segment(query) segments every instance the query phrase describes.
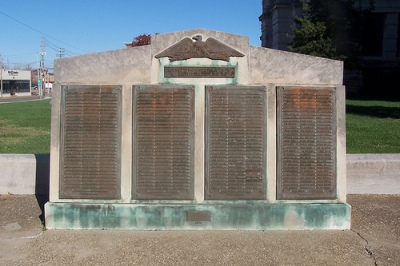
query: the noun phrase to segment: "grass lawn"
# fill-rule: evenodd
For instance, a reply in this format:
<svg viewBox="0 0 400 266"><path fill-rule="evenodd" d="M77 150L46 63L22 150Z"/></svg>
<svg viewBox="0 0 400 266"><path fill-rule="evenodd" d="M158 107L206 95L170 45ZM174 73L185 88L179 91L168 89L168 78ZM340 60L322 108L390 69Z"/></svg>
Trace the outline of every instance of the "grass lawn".
<svg viewBox="0 0 400 266"><path fill-rule="evenodd" d="M45 100L24 102L8 103L4 103L0 104L0 153L27 154L48 154L50 151L50 118L51 110L50 99Z"/></svg>
<svg viewBox="0 0 400 266"><path fill-rule="evenodd" d="M347 138L347 153L400 153L400 102L384 101L358 100L347 100L346 108ZM47 154L50 150L50 116L51 110L50 99L45 100L16 103L8 103L0 104L0 153L29 154Z"/></svg>
<svg viewBox="0 0 400 266"><path fill-rule="evenodd" d="M400 102L366 100L346 100L346 119L347 141L347 153L400 153Z"/></svg>

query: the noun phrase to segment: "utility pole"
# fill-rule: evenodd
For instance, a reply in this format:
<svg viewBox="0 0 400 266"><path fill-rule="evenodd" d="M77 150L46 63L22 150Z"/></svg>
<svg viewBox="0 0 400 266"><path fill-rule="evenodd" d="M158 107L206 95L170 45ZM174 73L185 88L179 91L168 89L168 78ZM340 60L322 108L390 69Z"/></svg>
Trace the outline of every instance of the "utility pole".
<svg viewBox="0 0 400 266"><path fill-rule="evenodd" d="M45 67L44 62L44 58L46 54L45 50L45 46L44 37L42 37L41 40L41 50L40 54L41 56L40 73L41 73L40 78L42 78L38 80L38 86L40 98L42 98L43 92L43 85L45 82L45 78L44 71Z"/></svg>
<svg viewBox="0 0 400 266"><path fill-rule="evenodd" d="M60 58L64 57L65 53L64 55L65 49L66 48L59 48L59 53L55 55L58 56Z"/></svg>

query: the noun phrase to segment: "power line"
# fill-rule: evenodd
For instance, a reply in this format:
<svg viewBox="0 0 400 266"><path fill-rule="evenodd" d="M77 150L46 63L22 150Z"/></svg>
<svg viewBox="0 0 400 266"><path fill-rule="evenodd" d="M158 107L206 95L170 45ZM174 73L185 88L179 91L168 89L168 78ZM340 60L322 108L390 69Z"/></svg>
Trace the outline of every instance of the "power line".
<svg viewBox="0 0 400 266"><path fill-rule="evenodd" d="M35 53L25 53L23 54L2 54L6 57L13 57L22 56L26 56L34 54L37 54Z"/></svg>
<svg viewBox="0 0 400 266"><path fill-rule="evenodd" d="M48 47L53 50L57 52L58 50L58 46L57 46L53 44L47 39L46 40L47 47Z"/></svg>
<svg viewBox="0 0 400 266"><path fill-rule="evenodd" d="M80 54L78 54L73 52L68 49L66 49L62 47L60 47L56 45L47 39L46 38L46 43L49 48L58 53L58 54L55 55L58 57L59 57L60 49L62 49L64 54L64 55L71 56L75 56Z"/></svg>
<svg viewBox="0 0 400 266"><path fill-rule="evenodd" d="M79 54L72 52L71 51L67 52L67 49L65 53L65 54L70 57L79 55Z"/></svg>
<svg viewBox="0 0 400 266"><path fill-rule="evenodd" d="M67 56L67 57L79 55L79 54L74 53L64 48L60 48L53 43L51 43L46 37L45 39L46 47L56 52L54 57L61 58ZM36 61L27 63L25 62L20 62L13 60L11 61L7 60L7 62L6 66L9 68L19 69L23 69L31 67L37 64L39 64L40 60L38 58ZM25 54L20 54L6 55L2 58L14 57L17 56L32 55L32 53L29 53ZM53 65L53 60L49 60L45 59L44 62L47 65ZM39 55L42 53L40 52L36 52L35 55ZM48 68L50 67L45 67Z"/></svg>
<svg viewBox="0 0 400 266"><path fill-rule="evenodd" d="M1 14L21 24L30 29L43 35L47 37L63 44L81 51L86 53L90 53L89 52L72 45L66 43L51 36L45 33L34 28L27 24L12 17L8 15L1 11L0 10L0 14Z"/></svg>

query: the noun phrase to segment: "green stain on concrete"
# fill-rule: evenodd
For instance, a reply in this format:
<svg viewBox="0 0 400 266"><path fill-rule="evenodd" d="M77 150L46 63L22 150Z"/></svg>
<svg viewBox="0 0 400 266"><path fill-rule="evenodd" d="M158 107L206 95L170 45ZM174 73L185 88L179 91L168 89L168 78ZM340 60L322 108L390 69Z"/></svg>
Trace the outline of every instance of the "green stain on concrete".
<svg viewBox="0 0 400 266"><path fill-rule="evenodd" d="M295 230L332 229L350 229L350 206L346 204L221 204L160 204L156 205L138 204L106 204L46 203L46 226L50 229L123 229L150 230L229 230L286 230L291 229ZM193 221L187 219L187 212L210 212L211 219Z"/></svg>

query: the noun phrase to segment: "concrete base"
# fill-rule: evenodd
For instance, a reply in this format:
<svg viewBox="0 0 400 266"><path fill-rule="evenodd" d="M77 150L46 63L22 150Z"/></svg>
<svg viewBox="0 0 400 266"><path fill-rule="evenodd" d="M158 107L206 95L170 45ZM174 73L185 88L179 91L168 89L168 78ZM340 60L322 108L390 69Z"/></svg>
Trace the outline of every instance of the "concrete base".
<svg viewBox="0 0 400 266"><path fill-rule="evenodd" d="M258 203L236 204L160 204L156 205L150 204L93 204L71 203L49 203L45 204L46 228L51 229L123 229L146 230L293 230L350 229L351 206L347 204L272 204Z"/></svg>
<svg viewBox="0 0 400 266"><path fill-rule="evenodd" d="M400 154L347 154L347 194L400 194Z"/></svg>
<svg viewBox="0 0 400 266"><path fill-rule="evenodd" d="M0 154L0 165L1 169L0 178L0 194L36 194L49 195L49 174L50 158L49 154L36 155L32 154Z"/></svg>

